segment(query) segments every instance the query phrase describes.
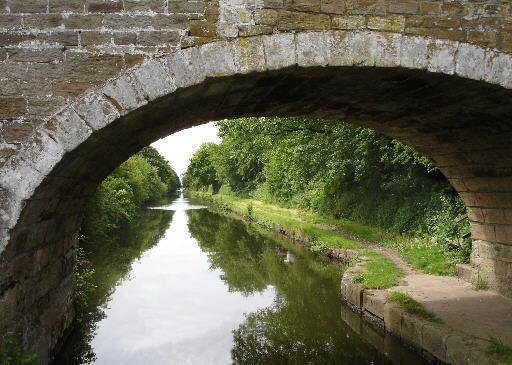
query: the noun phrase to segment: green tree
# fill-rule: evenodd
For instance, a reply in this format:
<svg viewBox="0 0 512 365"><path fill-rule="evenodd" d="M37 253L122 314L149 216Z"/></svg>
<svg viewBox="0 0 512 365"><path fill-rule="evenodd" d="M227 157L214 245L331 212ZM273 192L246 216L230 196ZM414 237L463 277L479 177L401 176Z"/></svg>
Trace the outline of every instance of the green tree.
<svg viewBox="0 0 512 365"><path fill-rule="evenodd" d="M216 172L212 162L212 155L214 154L217 147L214 143L203 143L190 160L190 163L183 177L183 186L187 188L198 189L207 188L211 185L216 192L219 189L220 185Z"/></svg>

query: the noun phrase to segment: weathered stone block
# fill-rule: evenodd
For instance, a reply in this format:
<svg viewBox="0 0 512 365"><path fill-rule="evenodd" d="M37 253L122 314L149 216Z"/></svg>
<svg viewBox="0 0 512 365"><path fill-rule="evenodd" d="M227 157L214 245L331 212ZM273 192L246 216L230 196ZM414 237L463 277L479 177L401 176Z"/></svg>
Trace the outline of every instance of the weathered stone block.
<svg viewBox="0 0 512 365"><path fill-rule="evenodd" d="M76 81L58 81L53 86L53 91L56 96L72 97L80 95L90 87L92 86L90 82L84 81L86 82Z"/></svg>
<svg viewBox="0 0 512 365"><path fill-rule="evenodd" d="M366 26L366 18L363 16L336 16L332 18L332 29L337 30L343 30L364 29Z"/></svg>
<svg viewBox="0 0 512 365"><path fill-rule="evenodd" d="M157 98L165 95L173 91L177 88L173 79L169 77L169 72L160 61L152 60L145 63L131 71L136 81L139 85L143 93L145 99L153 100Z"/></svg>
<svg viewBox="0 0 512 365"><path fill-rule="evenodd" d="M458 1L454 1L452 2L443 2L442 5L442 13L446 15L457 16L461 16L468 15L466 9L462 3Z"/></svg>
<svg viewBox="0 0 512 365"><path fill-rule="evenodd" d="M496 240L497 242L502 243L506 243L511 244L512 242L512 225L506 225L500 224L495 226Z"/></svg>
<svg viewBox="0 0 512 365"><path fill-rule="evenodd" d="M191 20L189 23L189 32L191 36L212 37L216 36L216 23L212 22L209 22L205 20Z"/></svg>
<svg viewBox="0 0 512 365"><path fill-rule="evenodd" d="M358 0L353 2L349 3L348 8L348 13L354 15L372 15L385 16L387 11L386 6L386 2L379 0Z"/></svg>
<svg viewBox="0 0 512 365"><path fill-rule="evenodd" d="M112 40L112 34L108 32L88 31L82 31L80 35L80 43L82 47L93 46L104 44L110 44Z"/></svg>
<svg viewBox="0 0 512 365"><path fill-rule="evenodd" d="M26 111L27 105L25 98L21 97L12 97L8 98L0 98L0 118L10 118L10 117L23 115Z"/></svg>
<svg viewBox="0 0 512 365"><path fill-rule="evenodd" d="M99 14L77 15L75 14L71 14L64 18L63 22L66 29L78 29L83 30L100 28L102 24L103 16Z"/></svg>
<svg viewBox="0 0 512 365"><path fill-rule="evenodd" d="M35 189L41 182L43 179L43 175L29 164L28 162L24 161L18 156L14 156L7 161L2 170L0 170L0 183L3 189L13 195L9 206L3 208L0 212L0 216L3 222L3 226L9 228L13 227L20 213L20 199L26 199L30 197Z"/></svg>
<svg viewBox="0 0 512 365"><path fill-rule="evenodd" d="M126 53L124 56L126 69L127 68L130 68L134 66L143 62L145 58L145 56L141 54L132 54Z"/></svg>
<svg viewBox="0 0 512 365"><path fill-rule="evenodd" d="M455 55L458 48L458 42L443 40L438 39L431 43L429 49L429 55L428 70L432 72L437 72L449 74L453 74L455 71Z"/></svg>
<svg viewBox="0 0 512 365"><path fill-rule="evenodd" d="M204 72L206 77L231 75L236 72L233 51L230 43L224 41L212 43L201 46L201 59L203 60Z"/></svg>
<svg viewBox="0 0 512 365"><path fill-rule="evenodd" d="M117 30L124 29L136 29L151 30L152 27L153 17L148 15L128 14L125 13L121 14L107 14L103 15L103 21L102 23L104 27Z"/></svg>
<svg viewBox="0 0 512 365"><path fill-rule="evenodd" d="M168 13L204 13L205 9L205 1L190 1L174 0L172 1L168 1Z"/></svg>
<svg viewBox="0 0 512 365"><path fill-rule="evenodd" d="M80 117L94 130L99 130L109 124L120 116L119 112L114 105L105 98L105 97L94 92L91 92L84 96L73 105L73 108Z"/></svg>
<svg viewBox="0 0 512 365"><path fill-rule="evenodd" d="M24 160L31 164L34 168L44 175L47 175L62 158L64 154L63 146L55 140L51 138L45 133L38 130L28 139L20 152Z"/></svg>
<svg viewBox="0 0 512 365"><path fill-rule="evenodd" d="M266 58L266 65L267 69L277 69L297 64L296 61L295 43L293 34L275 34L273 35L263 36L263 41Z"/></svg>
<svg viewBox="0 0 512 365"><path fill-rule="evenodd" d="M400 65L400 57L402 36L399 34L394 34L392 33L388 34L370 33L369 37L370 37L369 59L367 63L369 65L374 65L380 67L396 67Z"/></svg>
<svg viewBox="0 0 512 365"><path fill-rule="evenodd" d="M386 301L385 296L381 293L376 292L374 293L368 290L363 293L363 306L364 310L381 319L384 320L384 308Z"/></svg>
<svg viewBox="0 0 512 365"><path fill-rule="evenodd" d="M6 29L9 30L20 29L23 27L22 22L22 16L20 15L0 15L0 28Z"/></svg>
<svg viewBox="0 0 512 365"><path fill-rule="evenodd" d="M185 87L200 83L205 79L205 72L200 49L194 48L190 48L172 53L167 59L167 66L170 75L174 80L175 85L178 87Z"/></svg>
<svg viewBox="0 0 512 365"><path fill-rule="evenodd" d="M289 10L308 11L316 12L320 11L320 0L285 0L285 8Z"/></svg>
<svg viewBox="0 0 512 365"><path fill-rule="evenodd" d="M32 134L34 130L34 126L31 123L19 121L11 121L13 122L6 123L1 126L2 137L5 142L10 143L22 142Z"/></svg>
<svg viewBox="0 0 512 365"><path fill-rule="evenodd" d="M364 290L361 284L354 283L352 279L353 279L354 275L349 274L345 273L343 277L341 283L342 295L347 302L359 311L361 311L363 307L363 294Z"/></svg>
<svg viewBox="0 0 512 365"><path fill-rule="evenodd" d="M3 46L12 46L20 44L20 43L34 41L37 37L38 39L37 35L33 34L18 33L8 32L0 32L0 47Z"/></svg>
<svg viewBox="0 0 512 365"><path fill-rule="evenodd" d="M46 13L48 5L48 0L9 0L9 7L11 13Z"/></svg>
<svg viewBox="0 0 512 365"><path fill-rule="evenodd" d="M268 25L275 25L277 24L278 16L278 12L272 9L262 9L260 10L256 10L253 14L253 16L255 24Z"/></svg>
<svg viewBox="0 0 512 365"><path fill-rule="evenodd" d="M506 32L501 32L497 34L497 47L502 50L506 52L512 52L512 33Z"/></svg>
<svg viewBox="0 0 512 365"><path fill-rule="evenodd" d="M489 82L501 85L505 87L512 88L512 58L510 55L491 51L490 50L486 52L485 69L485 74L484 79Z"/></svg>
<svg viewBox="0 0 512 365"><path fill-rule="evenodd" d="M497 45L496 34L495 32L473 31L468 31L467 34L467 38L468 42L476 44L481 46L488 47L494 47Z"/></svg>
<svg viewBox="0 0 512 365"><path fill-rule="evenodd" d="M477 80L484 78L485 68L484 62L485 56L485 50L479 47L471 45L464 44L460 44L457 54L456 61L456 73L461 76Z"/></svg>
<svg viewBox="0 0 512 365"><path fill-rule="evenodd" d="M163 13L164 9L165 1L163 0L124 0L124 11L143 12L150 12L152 11L158 13Z"/></svg>
<svg viewBox="0 0 512 365"><path fill-rule="evenodd" d="M446 361L446 354L445 341L448 336L447 329L441 326L433 324L424 324L422 328L422 340L421 342L423 349L427 351L438 359L444 362Z"/></svg>
<svg viewBox="0 0 512 365"><path fill-rule="evenodd" d="M420 10L420 3L417 1L390 1L388 7L388 9L389 13L406 14L418 14Z"/></svg>
<svg viewBox="0 0 512 365"><path fill-rule="evenodd" d="M40 29L55 28L61 26L63 23L63 18L61 14L30 14L32 15L27 15L23 17L25 27L28 28Z"/></svg>
<svg viewBox="0 0 512 365"><path fill-rule="evenodd" d="M178 44L180 36L178 31L143 31L138 34L138 44L145 46L173 46Z"/></svg>
<svg viewBox="0 0 512 365"><path fill-rule="evenodd" d="M367 27L372 30L378 30L390 32L403 32L405 28L405 17L401 16L393 15L385 17L372 17L368 18Z"/></svg>
<svg viewBox="0 0 512 365"><path fill-rule="evenodd" d="M321 3L321 11L325 13L336 14L344 14L346 11L346 2L342 0L322 0Z"/></svg>
<svg viewBox="0 0 512 365"><path fill-rule="evenodd" d="M430 28L435 26L435 18L428 16L418 16L414 15L406 18L406 22L405 27L408 28Z"/></svg>
<svg viewBox="0 0 512 365"><path fill-rule="evenodd" d="M49 3L49 9L50 13L71 12L84 13L85 9L86 0L49 0L48 5Z"/></svg>
<svg viewBox="0 0 512 365"><path fill-rule="evenodd" d="M481 240L494 242L496 239L495 225L482 224L477 222L472 222L471 225L471 234L473 239L476 240Z"/></svg>
<svg viewBox="0 0 512 365"><path fill-rule="evenodd" d="M328 15L322 14L302 13L298 12L288 12L280 12L279 15L278 30L326 30L330 29L330 18Z"/></svg>
<svg viewBox="0 0 512 365"><path fill-rule="evenodd" d="M398 304L391 302L386 302L384 305L384 309L383 313L384 317L385 329L397 337L401 337L402 325L402 314L403 310Z"/></svg>
<svg viewBox="0 0 512 365"><path fill-rule="evenodd" d="M124 115L129 112L129 111L147 103L143 96L139 94L134 85L130 76L124 75L108 83L103 87L102 91L109 101L113 103L119 111L120 115Z"/></svg>
<svg viewBox="0 0 512 365"><path fill-rule="evenodd" d="M136 44L137 42L137 35L136 33L128 32L129 33L124 32L122 33L113 33L113 38L114 44L119 45L129 45Z"/></svg>
<svg viewBox="0 0 512 365"><path fill-rule="evenodd" d="M84 53L67 52L66 59L64 66L64 71L69 79L72 79L82 81L103 81L118 74L122 70L123 62L122 56L118 55L95 55Z"/></svg>
<svg viewBox="0 0 512 365"><path fill-rule="evenodd" d="M416 316L408 313L404 311L402 314L401 337L403 341L410 344L419 349L423 348L422 347L422 329L424 322L423 320Z"/></svg>
<svg viewBox="0 0 512 365"><path fill-rule="evenodd" d="M232 42L232 47L234 54L234 60L237 73L261 72L265 70L265 60L264 47L260 37L253 38L242 38Z"/></svg>
<svg viewBox="0 0 512 365"><path fill-rule="evenodd" d="M258 35L268 34L272 34L273 32L273 27L265 25L242 25L238 27L239 31L239 36L242 37L250 37Z"/></svg>
<svg viewBox="0 0 512 365"><path fill-rule="evenodd" d="M320 32L315 33L298 33L296 37L296 43L297 61L298 65L303 67L324 66L328 64L328 47L325 38L324 33Z"/></svg>
<svg viewBox="0 0 512 365"><path fill-rule="evenodd" d="M93 0L87 4L87 8L88 12L93 13L114 13L123 11L123 1L117 0L119 1L103 0L105 1L97 0Z"/></svg>
<svg viewBox="0 0 512 365"><path fill-rule="evenodd" d="M420 5L420 13L424 15L439 15L441 10L441 3L439 2L434 2L423 1Z"/></svg>
<svg viewBox="0 0 512 365"><path fill-rule="evenodd" d="M92 130L78 115L75 111L70 108L58 114L44 125L45 131L54 138L58 140L66 152L70 151L74 149L88 138L91 134Z"/></svg>
<svg viewBox="0 0 512 365"><path fill-rule="evenodd" d="M152 16L151 25L156 29L187 29L189 25L189 20L190 16L183 14L156 14L153 18ZM211 21L215 24L215 19Z"/></svg>
<svg viewBox="0 0 512 365"><path fill-rule="evenodd" d="M78 46L78 32L72 31L54 31L56 32L51 32L48 36L48 41L51 43L57 43L58 45L67 46Z"/></svg>

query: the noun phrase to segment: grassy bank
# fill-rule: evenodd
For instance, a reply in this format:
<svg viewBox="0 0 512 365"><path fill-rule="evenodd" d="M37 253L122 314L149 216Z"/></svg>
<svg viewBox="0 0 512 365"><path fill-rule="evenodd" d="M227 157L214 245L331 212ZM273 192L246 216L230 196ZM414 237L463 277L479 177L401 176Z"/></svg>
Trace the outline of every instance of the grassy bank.
<svg viewBox="0 0 512 365"><path fill-rule="evenodd" d="M320 252L330 249L364 249L364 243L370 243L394 249L401 253L403 259L413 267L428 273L439 275L456 275L456 264L464 261L457 251L447 251L445 247L438 245L427 238L419 238L409 237L387 232L381 229L342 219L324 217L311 212L284 208L268 204L252 199L245 199L229 195L215 194L205 192L189 191L193 196L203 199L222 209L229 210L265 226L269 229L279 230L288 235L308 243L312 251Z"/></svg>

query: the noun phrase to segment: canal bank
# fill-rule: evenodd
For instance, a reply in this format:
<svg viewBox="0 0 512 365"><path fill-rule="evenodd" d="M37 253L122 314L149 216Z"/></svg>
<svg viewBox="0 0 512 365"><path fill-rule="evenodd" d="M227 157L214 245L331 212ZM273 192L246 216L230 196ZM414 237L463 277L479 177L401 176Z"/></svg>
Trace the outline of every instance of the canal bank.
<svg viewBox="0 0 512 365"><path fill-rule="evenodd" d="M194 193L224 211L231 211L239 216L305 244L313 251L321 255L347 264L348 268L343 275L341 287L342 297L350 308L372 324L388 332L432 362L459 364L485 364L508 363L507 354L512 344L512 301L494 292L485 290L474 290L474 284L455 277L426 274L405 263L396 251L370 243L353 235L347 235L320 221L316 223L303 219L294 210L292 215L286 209L266 205L256 201L201 193ZM418 305L413 310L404 303L395 302L389 299L394 293L408 297ZM389 280L382 285L362 280L365 276L390 276ZM375 263L386 261L386 265L378 267ZM389 268L397 268L391 275ZM322 233L316 230L322 230L330 234ZM332 235L339 235L338 241ZM384 342L376 345L383 347Z"/></svg>

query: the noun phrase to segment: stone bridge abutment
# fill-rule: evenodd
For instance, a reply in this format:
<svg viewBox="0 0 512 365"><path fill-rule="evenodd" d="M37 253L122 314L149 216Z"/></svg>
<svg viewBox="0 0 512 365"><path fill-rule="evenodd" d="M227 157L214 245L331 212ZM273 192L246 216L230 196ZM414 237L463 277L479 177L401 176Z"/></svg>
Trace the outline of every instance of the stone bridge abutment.
<svg viewBox="0 0 512 365"><path fill-rule="evenodd" d="M473 239L472 263L499 292L512 297L512 8L507 2L320 0L315 1L257 0L182 1L174 0L0 0L0 231L0 317L11 320L25 350L37 353L44 364L52 358L52 351L72 321L73 269L77 236L84 205L102 179L120 163L146 145L175 131L212 120L246 116L304 116L331 119L369 127L398 139L430 158L451 182L468 207Z"/></svg>

